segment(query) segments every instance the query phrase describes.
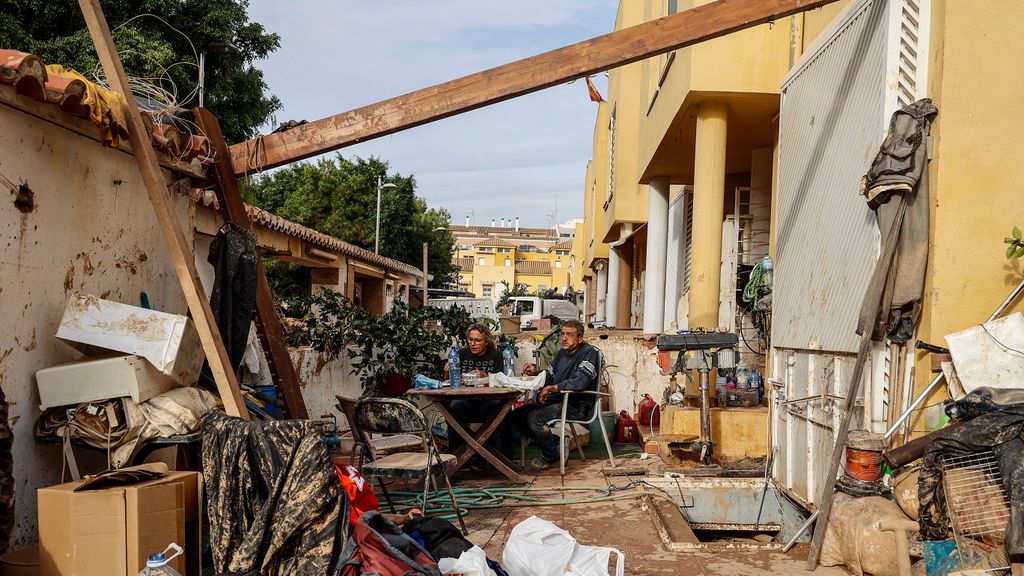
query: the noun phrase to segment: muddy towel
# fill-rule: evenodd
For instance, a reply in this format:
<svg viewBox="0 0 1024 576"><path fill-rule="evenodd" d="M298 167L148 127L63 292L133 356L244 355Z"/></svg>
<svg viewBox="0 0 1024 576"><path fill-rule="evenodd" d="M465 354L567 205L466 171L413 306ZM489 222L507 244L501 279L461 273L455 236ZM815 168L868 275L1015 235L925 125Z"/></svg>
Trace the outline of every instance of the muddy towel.
<svg viewBox="0 0 1024 576"><path fill-rule="evenodd" d="M311 422L294 420L265 422L247 421L209 412L202 421L203 460L210 524L210 541L216 574L276 576L328 576L340 573L339 558L344 539L340 532L343 502L337 475L329 454L316 429Z"/></svg>

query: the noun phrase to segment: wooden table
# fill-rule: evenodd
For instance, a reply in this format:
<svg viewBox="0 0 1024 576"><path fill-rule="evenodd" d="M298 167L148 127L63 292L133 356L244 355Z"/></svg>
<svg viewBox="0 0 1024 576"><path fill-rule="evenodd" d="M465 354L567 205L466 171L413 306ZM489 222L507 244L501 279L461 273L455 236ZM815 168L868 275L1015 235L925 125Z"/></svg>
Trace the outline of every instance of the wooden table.
<svg viewBox="0 0 1024 576"><path fill-rule="evenodd" d="M522 393L520 390L509 388L477 387L461 387L459 388L421 389L408 390L408 394L426 399L435 403L438 409L446 419L449 430L453 430L467 442L455 455L457 459L447 470L450 475L454 474L467 463L474 453L478 454L515 483L527 483L529 482L512 468L512 462L502 454L491 449L486 445L487 441L503 422ZM474 433L466 429L452 414L449 409L451 403L457 400L494 400L499 398L503 402L498 412L486 425L481 427Z"/></svg>

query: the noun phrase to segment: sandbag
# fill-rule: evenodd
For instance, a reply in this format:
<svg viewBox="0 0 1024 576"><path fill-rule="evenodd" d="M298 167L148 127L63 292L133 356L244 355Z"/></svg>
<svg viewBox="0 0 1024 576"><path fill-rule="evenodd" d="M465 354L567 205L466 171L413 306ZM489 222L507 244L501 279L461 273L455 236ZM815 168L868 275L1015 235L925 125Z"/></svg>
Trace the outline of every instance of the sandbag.
<svg viewBox="0 0 1024 576"><path fill-rule="evenodd" d="M842 493L836 493L834 499L820 557L820 564L824 566L844 565L856 576L867 573L877 576L899 576L894 532L878 530L878 522L886 518L905 520L905 516L896 504L882 497L855 498Z"/></svg>

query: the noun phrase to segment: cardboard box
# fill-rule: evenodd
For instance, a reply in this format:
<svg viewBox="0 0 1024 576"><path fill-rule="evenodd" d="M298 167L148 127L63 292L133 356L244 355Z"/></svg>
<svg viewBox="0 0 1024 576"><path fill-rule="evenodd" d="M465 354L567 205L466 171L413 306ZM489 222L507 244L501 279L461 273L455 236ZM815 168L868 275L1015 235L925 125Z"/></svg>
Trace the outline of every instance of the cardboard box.
<svg viewBox="0 0 1024 576"><path fill-rule="evenodd" d="M205 356L196 330L188 317L138 307L101 299L90 295L78 295L69 300L56 336L86 354L93 355L111 351L138 355L150 361L156 369L168 375L181 385L190 386L198 380Z"/></svg>
<svg viewBox="0 0 1024 576"><path fill-rule="evenodd" d="M77 404L112 398L130 397L137 402L142 402L178 386L175 380L155 368L148 360L136 355L94 357L49 367L35 372L40 400L40 409L44 410L51 407Z"/></svg>
<svg viewBox="0 0 1024 576"><path fill-rule="evenodd" d="M75 491L83 482L72 482L38 490L40 576L134 576L144 568L149 555L163 550L174 541L184 548L185 554L170 563L175 569L188 576L199 576L200 548L200 475L195 472L171 472L158 479L132 484L111 486L94 490Z"/></svg>

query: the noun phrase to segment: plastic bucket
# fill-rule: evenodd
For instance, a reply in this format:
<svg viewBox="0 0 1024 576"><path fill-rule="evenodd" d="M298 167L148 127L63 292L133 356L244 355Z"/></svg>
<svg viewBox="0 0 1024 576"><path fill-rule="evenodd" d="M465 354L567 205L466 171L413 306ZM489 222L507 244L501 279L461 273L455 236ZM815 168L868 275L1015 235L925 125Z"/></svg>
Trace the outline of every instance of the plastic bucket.
<svg viewBox="0 0 1024 576"><path fill-rule="evenodd" d="M29 547L9 552L0 557L0 576L39 576L39 551L38 546L31 546Z"/></svg>
<svg viewBox="0 0 1024 576"><path fill-rule="evenodd" d="M605 424L605 429L611 442L614 438L615 424L617 416L615 412L608 411L601 414ZM597 418L588 425L590 433L590 443L599 444L603 445L603 440L601 434L601 426Z"/></svg>

